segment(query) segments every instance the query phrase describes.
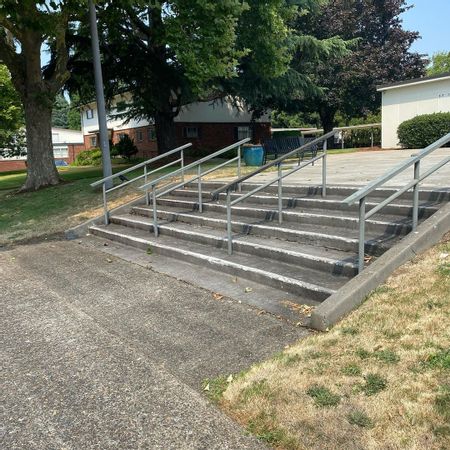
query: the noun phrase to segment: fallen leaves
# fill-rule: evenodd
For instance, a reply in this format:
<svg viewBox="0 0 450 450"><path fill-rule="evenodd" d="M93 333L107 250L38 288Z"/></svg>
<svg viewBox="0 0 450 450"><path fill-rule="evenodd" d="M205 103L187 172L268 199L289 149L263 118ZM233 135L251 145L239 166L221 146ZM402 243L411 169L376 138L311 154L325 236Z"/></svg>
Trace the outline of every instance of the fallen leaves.
<svg viewBox="0 0 450 450"><path fill-rule="evenodd" d="M244 290L245 293L249 293L253 291L254 290L250 287L246 287Z"/></svg>
<svg viewBox="0 0 450 450"><path fill-rule="evenodd" d="M284 305L290 309L290 310L307 317L311 317L312 311L314 310L314 306L303 304L298 304L289 300L287 300L280 302Z"/></svg>
<svg viewBox="0 0 450 450"><path fill-rule="evenodd" d="M215 293L214 291L213 295L213 299L217 301L218 301L222 300L224 296L218 293Z"/></svg>

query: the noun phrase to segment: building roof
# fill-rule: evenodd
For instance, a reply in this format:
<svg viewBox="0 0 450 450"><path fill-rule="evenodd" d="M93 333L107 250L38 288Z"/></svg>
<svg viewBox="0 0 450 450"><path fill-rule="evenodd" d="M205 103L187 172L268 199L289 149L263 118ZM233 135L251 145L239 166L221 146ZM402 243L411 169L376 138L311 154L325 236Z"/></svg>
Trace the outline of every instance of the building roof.
<svg viewBox="0 0 450 450"><path fill-rule="evenodd" d="M442 74L424 77L407 80L399 82L391 83L383 85L377 86L377 91L384 91L392 89L403 88L403 87L415 85L437 81L440 81L446 79L450 79L450 71Z"/></svg>

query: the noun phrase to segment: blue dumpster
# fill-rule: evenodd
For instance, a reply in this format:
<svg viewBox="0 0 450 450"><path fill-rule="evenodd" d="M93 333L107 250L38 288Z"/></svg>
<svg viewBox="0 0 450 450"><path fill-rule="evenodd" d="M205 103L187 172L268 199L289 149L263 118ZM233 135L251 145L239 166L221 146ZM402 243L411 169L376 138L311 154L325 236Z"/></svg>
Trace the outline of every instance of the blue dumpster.
<svg viewBox="0 0 450 450"><path fill-rule="evenodd" d="M260 166L263 164L264 158L264 150L262 146L250 146L248 147L244 147L243 151L243 155L244 161L247 166Z"/></svg>

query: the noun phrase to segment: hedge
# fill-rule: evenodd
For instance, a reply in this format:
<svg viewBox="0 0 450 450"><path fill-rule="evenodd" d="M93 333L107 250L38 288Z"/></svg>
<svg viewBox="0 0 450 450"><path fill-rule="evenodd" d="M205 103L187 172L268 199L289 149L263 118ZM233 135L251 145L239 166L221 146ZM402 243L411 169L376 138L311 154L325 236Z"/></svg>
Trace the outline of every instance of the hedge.
<svg viewBox="0 0 450 450"><path fill-rule="evenodd" d="M417 116L402 123L398 128L398 137L401 145L405 148L424 148L431 144L445 135L445 134L450 133L450 112L448 113L437 113Z"/></svg>
<svg viewBox="0 0 450 450"><path fill-rule="evenodd" d="M75 160L72 164L74 166L92 166L101 165L102 159L102 151L98 148L94 148L92 149L83 151L78 154Z"/></svg>

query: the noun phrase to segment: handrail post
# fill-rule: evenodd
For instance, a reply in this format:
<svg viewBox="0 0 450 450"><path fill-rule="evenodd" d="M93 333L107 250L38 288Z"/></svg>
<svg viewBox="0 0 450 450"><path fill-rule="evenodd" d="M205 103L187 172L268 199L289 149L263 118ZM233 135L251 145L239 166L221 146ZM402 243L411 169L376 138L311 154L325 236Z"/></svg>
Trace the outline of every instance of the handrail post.
<svg viewBox="0 0 450 450"><path fill-rule="evenodd" d="M282 188L282 175L281 164L279 164L278 167L278 220L279 224L282 224L282 211L283 207Z"/></svg>
<svg viewBox="0 0 450 450"><path fill-rule="evenodd" d="M183 183L185 181L184 164L184 148L183 150L182 148L180 157L181 161L181 177Z"/></svg>
<svg viewBox="0 0 450 450"><path fill-rule="evenodd" d="M198 196L199 208L199 212L201 213L203 212L202 199L202 190L201 171L201 164L199 164L198 167Z"/></svg>
<svg viewBox="0 0 450 450"><path fill-rule="evenodd" d="M104 221L105 225L108 225L109 223L109 214L107 204L107 200L106 183L103 183L102 186L103 197L104 209Z"/></svg>
<svg viewBox="0 0 450 450"><path fill-rule="evenodd" d="M145 165L144 168L144 179L146 185L148 181L148 176L147 165ZM149 206L150 200L149 193L147 189L145 193L146 202L146 206Z"/></svg>
<svg viewBox="0 0 450 450"><path fill-rule="evenodd" d="M419 207L419 189L420 167L420 160L418 160L414 165L414 179L416 180L416 184L414 185L413 192L413 202L412 223L412 230L415 231L417 227L418 223Z"/></svg>
<svg viewBox="0 0 450 450"><path fill-rule="evenodd" d="M155 237L158 237L158 224L157 215L156 192L155 185L153 185L152 188L152 199L153 219L153 223L154 233Z"/></svg>
<svg viewBox="0 0 450 450"><path fill-rule="evenodd" d="M229 188L227 191L226 203L227 209L227 236L228 254L232 256L232 234L231 213L231 193Z"/></svg>
<svg viewBox="0 0 450 450"><path fill-rule="evenodd" d="M326 197L326 187L327 179L326 181L327 163L327 141L325 140L323 145L323 149L322 168L322 197Z"/></svg>
<svg viewBox="0 0 450 450"><path fill-rule="evenodd" d="M238 162L237 173L237 177L240 178L241 176L241 146L238 146ZM238 183L238 192L241 192L241 183Z"/></svg>
<svg viewBox="0 0 450 450"><path fill-rule="evenodd" d="M364 197L359 200L359 238L358 261L358 272L361 273L364 269L365 263L364 259L365 253L365 217L366 201L366 197Z"/></svg>

